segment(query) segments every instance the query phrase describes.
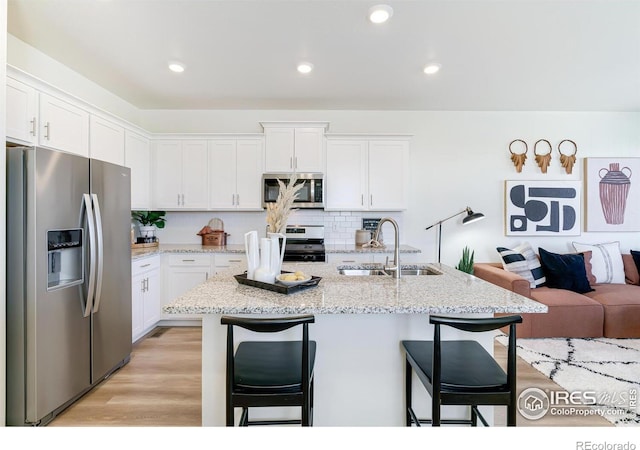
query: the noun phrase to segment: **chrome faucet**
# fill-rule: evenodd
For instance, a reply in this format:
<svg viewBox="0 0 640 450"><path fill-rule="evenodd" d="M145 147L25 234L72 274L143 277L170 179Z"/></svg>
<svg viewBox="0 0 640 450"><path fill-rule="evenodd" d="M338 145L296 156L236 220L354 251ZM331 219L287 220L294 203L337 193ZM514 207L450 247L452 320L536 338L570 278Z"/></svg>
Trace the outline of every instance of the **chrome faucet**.
<svg viewBox="0 0 640 450"><path fill-rule="evenodd" d="M399 232L399 228L397 223L394 219L387 217L381 219L379 223L375 232L374 240L378 241L379 234L382 226L385 222L389 222L393 225L394 229L394 242L395 246L394 251L394 266L388 266L388 256L387 258L387 262L384 267L384 271L385 270L393 271L394 278L399 279L401 276L401 269L399 251L400 245Z"/></svg>

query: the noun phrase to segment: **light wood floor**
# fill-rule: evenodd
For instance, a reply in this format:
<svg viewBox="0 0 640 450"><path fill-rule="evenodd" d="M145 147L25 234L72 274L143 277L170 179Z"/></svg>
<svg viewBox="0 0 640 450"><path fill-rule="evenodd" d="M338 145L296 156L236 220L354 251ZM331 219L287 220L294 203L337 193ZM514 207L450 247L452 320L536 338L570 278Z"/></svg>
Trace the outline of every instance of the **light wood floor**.
<svg viewBox="0 0 640 450"><path fill-rule="evenodd" d="M79 400L50 423L49 426L160 426L164 427L177 426L201 426L201 327L176 327L174 328L158 328L145 339L134 346L130 362Z"/></svg>
<svg viewBox="0 0 640 450"><path fill-rule="evenodd" d="M128 364L90 392L51 422L49 426L67 427L76 426L160 426L164 427L179 426L201 426L201 329L197 327L174 327L170 328L158 328L145 339L134 346L131 360ZM553 417L548 415L538 421L529 421L518 415L518 426L613 426L607 420L598 416L586 417ZM518 357L518 384L520 391L529 387L551 389L562 389ZM495 347L496 358L502 365L506 364L505 347L496 342ZM495 425L505 424L504 408L497 408Z"/></svg>

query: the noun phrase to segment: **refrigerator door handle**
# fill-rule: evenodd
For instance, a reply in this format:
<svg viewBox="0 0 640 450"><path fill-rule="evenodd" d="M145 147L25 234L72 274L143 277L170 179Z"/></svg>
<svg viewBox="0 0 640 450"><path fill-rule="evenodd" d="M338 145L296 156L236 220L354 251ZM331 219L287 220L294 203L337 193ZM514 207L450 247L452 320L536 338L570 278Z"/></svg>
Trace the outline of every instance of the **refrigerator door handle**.
<svg viewBox="0 0 640 450"><path fill-rule="evenodd" d="M96 254L95 221L94 221L93 208L89 194L83 194L83 199L84 209L86 216L89 239L89 262L88 266L89 270L89 274L87 292L85 304L83 308L83 316L88 317L91 313L95 286ZM80 289L81 294L82 296L82 289Z"/></svg>
<svg viewBox="0 0 640 450"><path fill-rule="evenodd" d="M101 296L104 261L103 229L100 208L98 198L96 194L91 194L92 201L96 220L97 257L96 281L95 296L95 300L93 303L93 313L97 313L99 309Z"/></svg>

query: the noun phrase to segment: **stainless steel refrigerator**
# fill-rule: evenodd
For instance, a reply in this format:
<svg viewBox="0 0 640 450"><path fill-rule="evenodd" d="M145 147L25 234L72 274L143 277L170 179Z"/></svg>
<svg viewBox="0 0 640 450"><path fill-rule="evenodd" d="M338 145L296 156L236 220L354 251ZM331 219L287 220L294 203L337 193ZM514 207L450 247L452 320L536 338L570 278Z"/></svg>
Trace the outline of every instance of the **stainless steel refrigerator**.
<svg viewBox="0 0 640 450"><path fill-rule="evenodd" d="M130 169L105 162L37 147L7 147L7 425L46 425L60 412L101 381L130 360L131 347Z"/></svg>

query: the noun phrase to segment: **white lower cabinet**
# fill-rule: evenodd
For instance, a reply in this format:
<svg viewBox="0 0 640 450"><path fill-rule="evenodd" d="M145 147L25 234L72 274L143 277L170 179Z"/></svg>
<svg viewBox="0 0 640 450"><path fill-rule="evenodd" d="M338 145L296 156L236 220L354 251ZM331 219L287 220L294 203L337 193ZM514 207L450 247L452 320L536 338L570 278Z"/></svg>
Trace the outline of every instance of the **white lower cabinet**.
<svg viewBox="0 0 640 450"><path fill-rule="evenodd" d="M178 253L163 255L163 283L162 287L163 297L163 306L167 304L196 286L206 281L214 273L213 268L213 254ZM172 314L162 314L162 320L200 320L200 316L186 314L182 315Z"/></svg>
<svg viewBox="0 0 640 450"><path fill-rule="evenodd" d="M229 268L235 265L239 265L238 274L242 273L247 269L246 264L247 260L245 254L223 253L218 253L214 255L215 267L215 275L221 271Z"/></svg>
<svg viewBox="0 0 640 450"><path fill-rule="evenodd" d="M327 257L328 262L332 264L345 265L354 265L376 263L385 264L389 259L389 264L393 264L394 254L392 253L329 253ZM400 261L401 265L410 264L415 264L421 261L420 253L400 253Z"/></svg>
<svg viewBox="0 0 640 450"><path fill-rule="evenodd" d="M355 265L373 263L374 261L374 255L371 253L331 253L327 255L327 262L332 264L347 265Z"/></svg>
<svg viewBox="0 0 640 450"><path fill-rule="evenodd" d="M149 331L154 328L160 319L161 311L160 280L160 256L153 256L139 260L132 261L132 342L136 341Z"/></svg>

